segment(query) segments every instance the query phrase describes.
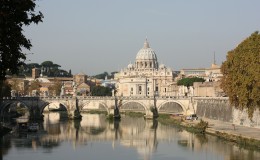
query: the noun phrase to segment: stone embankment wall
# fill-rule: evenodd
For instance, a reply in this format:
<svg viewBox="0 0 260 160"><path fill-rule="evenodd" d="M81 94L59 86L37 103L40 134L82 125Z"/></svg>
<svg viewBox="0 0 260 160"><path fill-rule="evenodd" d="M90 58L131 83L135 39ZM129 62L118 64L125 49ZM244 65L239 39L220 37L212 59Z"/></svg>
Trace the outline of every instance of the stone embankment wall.
<svg viewBox="0 0 260 160"><path fill-rule="evenodd" d="M199 117L212 119L230 123L238 125L248 126L249 127L260 128L260 114L259 110L255 110L252 120L249 119L246 110L241 111L233 107L229 104L228 98L224 97L209 98L205 97L206 98L194 98L195 106L196 113Z"/></svg>

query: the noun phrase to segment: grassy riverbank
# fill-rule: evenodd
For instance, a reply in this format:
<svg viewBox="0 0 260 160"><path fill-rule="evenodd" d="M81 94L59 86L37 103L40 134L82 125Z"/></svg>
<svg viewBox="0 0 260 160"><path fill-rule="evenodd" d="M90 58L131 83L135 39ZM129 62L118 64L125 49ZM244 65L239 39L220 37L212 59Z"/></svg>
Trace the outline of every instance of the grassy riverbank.
<svg viewBox="0 0 260 160"><path fill-rule="evenodd" d="M249 149L255 149L260 150L260 141L252 138L246 137L242 137L241 135L237 135L235 134L222 132L218 131L214 131L206 130L206 133L212 135L216 136L221 139L234 143L235 143L241 147Z"/></svg>
<svg viewBox="0 0 260 160"><path fill-rule="evenodd" d="M82 111L82 113L96 114L103 114L107 115L107 111L93 110L89 110L85 111Z"/></svg>
<svg viewBox="0 0 260 160"><path fill-rule="evenodd" d="M160 123L168 125L172 125L180 127L186 129L188 131L196 133L205 133L206 128L208 127L208 123L202 120L198 122L188 121L184 120L184 118L180 116L175 116L164 114L160 114L158 118L158 120Z"/></svg>
<svg viewBox="0 0 260 160"><path fill-rule="evenodd" d="M259 140L248 137L244 137L239 134L239 132L236 134L225 132L220 131L216 129L208 128L208 122L204 121L196 121L184 120L184 118L179 116L174 116L163 114L161 115L159 115L158 120L161 124L170 125L171 125L183 128L188 131L190 132L197 133L205 133L216 136L221 139L225 140L229 142L234 143L241 147L249 149L255 149L259 150L260 148L260 142Z"/></svg>
<svg viewBox="0 0 260 160"><path fill-rule="evenodd" d="M124 114L131 117L144 117L144 113L138 112L125 112Z"/></svg>

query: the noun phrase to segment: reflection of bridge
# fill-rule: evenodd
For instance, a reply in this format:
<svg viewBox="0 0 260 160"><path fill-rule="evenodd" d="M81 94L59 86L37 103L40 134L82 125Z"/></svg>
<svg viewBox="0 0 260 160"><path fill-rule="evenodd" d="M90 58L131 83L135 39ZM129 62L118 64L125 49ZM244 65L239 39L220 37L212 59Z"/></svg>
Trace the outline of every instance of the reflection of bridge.
<svg viewBox="0 0 260 160"><path fill-rule="evenodd" d="M65 107L68 112L69 117L73 119L79 117L80 117L80 112L86 110L105 110L109 114L114 114L115 102L115 97L17 97L8 99L3 99L0 106L1 112L2 117L9 107L13 104L17 105L21 105L28 108L32 115L33 112L34 116L41 116L42 113L45 107L55 103L61 104L57 107L61 106ZM194 113L194 108L190 98L185 98L163 97L156 97L156 101L153 97L117 97L118 105L120 112L128 111L139 112L143 112L146 117L153 117L153 113L150 108L156 106L159 113L170 113L187 114Z"/></svg>

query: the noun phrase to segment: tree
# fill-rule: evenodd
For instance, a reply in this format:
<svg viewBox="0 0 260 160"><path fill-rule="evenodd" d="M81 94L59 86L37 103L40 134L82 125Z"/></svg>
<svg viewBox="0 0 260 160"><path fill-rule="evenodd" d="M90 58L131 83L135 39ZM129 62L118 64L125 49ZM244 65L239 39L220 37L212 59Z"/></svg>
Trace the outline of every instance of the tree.
<svg viewBox="0 0 260 160"><path fill-rule="evenodd" d="M1 89L0 94L0 98L5 97L10 97L11 95L11 85L5 80L2 85L0 89Z"/></svg>
<svg viewBox="0 0 260 160"><path fill-rule="evenodd" d="M37 63L27 63L29 64L24 64L23 67L23 72L25 76L31 76L32 74L32 69L35 68L40 68L40 65Z"/></svg>
<svg viewBox="0 0 260 160"><path fill-rule="evenodd" d="M52 84L49 88L49 90L51 93L55 93L57 95L55 96L60 95L62 84L61 82L56 79L54 79L54 81L53 86Z"/></svg>
<svg viewBox="0 0 260 160"><path fill-rule="evenodd" d="M13 77L11 84L11 89L17 91L17 92L20 91L19 80L18 79L14 79Z"/></svg>
<svg viewBox="0 0 260 160"><path fill-rule="evenodd" d="M92 87L91 88L91 92L92 96L112 96L112 88L101 86L94 86Z"/></svg>
<svg viewBox="0 0 260 160"><path fill-rule="evenodd" d="M33 90L37 90L38 93L40 90L41 85L39 81L38 80L34 80L33 82L32 80L29 88L29 91L31 94Z"/></svg>
<svg viewBox="0 0 260 160"><path fill-rule="evenodd" d="M67 76L71 77L72 75L71 68L69 71L69 75Z"/></svg>
<svg viewBox="0 0 260 160"><path fill-rule="evenodd" d="M189 87L189 86L193 86L193 83L196 82L205 82L205 79L196 77L191 77L193 78L183 78L177 82L177 85L183 85Z"/></svg>
<svg viewBox="0 0 260 160"><path fill-rule="evenodd" d="M32 46L30 40L26 38L23 34L23 26L27 26L33 23L37 24L42 21L43 16L41 12L36 13L35 10L36 5L34 0L0 0L0 80L5 79L6 71L9 70L13 74L17 73L19 66L23 63L26 58L26 54L23 52L23 48L30 50Z"/></svg>
<svg viewBox="0 0 260 160"><path fill-rule="evenodd" d="M254 32L252 35L247 38L234 49L228 52L227 55L226 61L222 63L221 70L223 74L223 77L221 81L221 86L222 88L229 98L231 104L238 108L242 110L247 108L249 118L252 118L255 109L260 109L260 36L258 32Z"/></svg>
<svg viewBox="0 0 260 160"><path fill-rule="evenodd" d="M93 76L94 77L98 79L105 79L106 76L108 76L110 75L106 72Z"/></svg>
<svg viewBox="0 0 260 160"><path fill-rule="evenodd" d="M44 73L48 76L58 76L59 72L59 69L57 68L61 67L60 65L56 64L55 64L51 61L44 61L43 63L42 61L41 67L42 65L43 73Z"/></svg>
<svg viewBox="0 0 260 160"><path fill-rule="evenodd" d="M114 79L114 75L119 72L115 71L112 71L114 72L111 72L111 74L110 78Z"/></svg>
<svg viewBox="0 0 260 160"><path fill-rule="evenodd" d="M30 50L32 46L30 40L26 38L23 34L23 27L31 24L32 23L37 23L42 21L43 16L41 12L36 13L35 10L36 5L34 0L0 0L0 82L1 92L4 85L5 76L7 72L14 74L18 72L19 66L23 64L26 59L26 55L23 49Z"/></svg>

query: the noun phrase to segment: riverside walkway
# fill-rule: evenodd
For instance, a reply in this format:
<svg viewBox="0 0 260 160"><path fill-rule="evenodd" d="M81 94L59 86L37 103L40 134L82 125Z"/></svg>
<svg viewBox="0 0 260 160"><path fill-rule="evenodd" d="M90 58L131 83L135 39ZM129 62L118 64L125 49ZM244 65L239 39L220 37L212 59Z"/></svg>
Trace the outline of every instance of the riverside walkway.
<svg viewBox="0 0 260 160"><path fill-rule="evenodd" d="M256 128L248 127L239 125L235 125L235 126L231 123L221 121L217 120L208 119L206 118L202 118L203 121L207 121L209 125L209 128L206 129L206 132L209 133L214 134L218 134L215 132L225 133L229 135L237 136L237 137L239 136L243 138L252 139L260 141L260 129Z"/></svg>

